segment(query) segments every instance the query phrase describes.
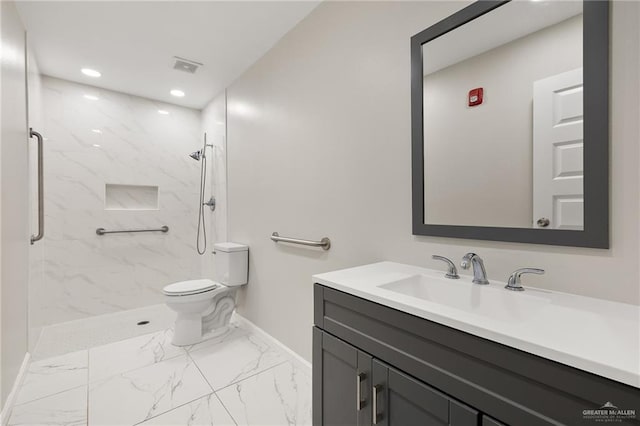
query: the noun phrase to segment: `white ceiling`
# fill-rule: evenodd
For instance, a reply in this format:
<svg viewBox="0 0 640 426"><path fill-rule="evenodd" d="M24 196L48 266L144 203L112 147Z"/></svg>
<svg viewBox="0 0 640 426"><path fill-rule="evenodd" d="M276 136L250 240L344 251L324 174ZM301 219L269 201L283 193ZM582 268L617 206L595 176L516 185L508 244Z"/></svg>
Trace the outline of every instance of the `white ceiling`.
<svg viewBox="0 0 640 426"><path fill-rule="evenodd" d="M122 1L23 1L18 3L18 8L27 30L34 55L43 74L162 101L199 109L231 83L272 47L275 43L318 5L319 1L160 1L144 2ZM172 59L175 55L205 64L194 74L174 70ZM100 70L102 77L96 79L85 76L79 70L84 67ZM176 98L168 93L176 87L186 93L185 98Z"/></svg>

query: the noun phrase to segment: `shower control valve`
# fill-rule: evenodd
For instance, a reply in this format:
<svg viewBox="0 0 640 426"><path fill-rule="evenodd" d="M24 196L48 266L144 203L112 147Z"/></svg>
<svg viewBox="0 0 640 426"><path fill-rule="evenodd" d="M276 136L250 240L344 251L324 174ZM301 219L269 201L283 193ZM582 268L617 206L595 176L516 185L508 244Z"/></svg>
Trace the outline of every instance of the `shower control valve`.
<svg viewBox="0 0 640 426"><path fill-rule="evenodd" d="M216 202L215 197L211 196L211 198L207 201L202 203L205 205L209 207L212 212L215 211L216 206Z"/></svg>

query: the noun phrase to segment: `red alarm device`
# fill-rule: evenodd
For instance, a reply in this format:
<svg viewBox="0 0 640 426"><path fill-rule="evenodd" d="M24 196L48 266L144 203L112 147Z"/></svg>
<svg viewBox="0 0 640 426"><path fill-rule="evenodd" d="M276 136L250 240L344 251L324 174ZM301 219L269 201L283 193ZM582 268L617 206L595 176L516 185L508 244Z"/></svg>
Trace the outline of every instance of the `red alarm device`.
<svg viewBox="0 0 640 426"><path fill-rule="evenodd" d="M481 105L483 102L483 88L477 88L470 90L468 96L468 106L471 107Z"/></svg>

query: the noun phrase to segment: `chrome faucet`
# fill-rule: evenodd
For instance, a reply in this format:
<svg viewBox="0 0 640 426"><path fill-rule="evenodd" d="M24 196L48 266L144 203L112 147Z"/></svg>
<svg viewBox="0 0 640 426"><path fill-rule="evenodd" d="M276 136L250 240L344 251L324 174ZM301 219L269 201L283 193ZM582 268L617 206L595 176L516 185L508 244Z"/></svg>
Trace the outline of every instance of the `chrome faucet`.
<svg viewBox="0 0 640 426"><path fill-rule="evenodd" d="M522 286L521 279L521 275L527 273L540 275L545 273L544 269L534 268L522 268L513 272L508 279L508 283L505 287L506 289L516 291L524 291L524 287Z"/></svg>
<svg viewBox="0 0 640 426"><path fill-rule="evenodd" d="M473 253L468 253L462 258L461 265L462 269L468 269L472 264L473 268L473 278L472 282L476 284L489 284L486 274L486 272L483 261L477 254Z"/></svg>
<svg viewBox="0 0 640 426"><path fill-rule="evenodd" d="M460 277L457 272L457 270L455 264L449 259L443 256L436 255L432 255L432 259L437 260L444 261L448 266L448 270L446 274L445 275L446 278L453 279L459 279Z"/></svg>

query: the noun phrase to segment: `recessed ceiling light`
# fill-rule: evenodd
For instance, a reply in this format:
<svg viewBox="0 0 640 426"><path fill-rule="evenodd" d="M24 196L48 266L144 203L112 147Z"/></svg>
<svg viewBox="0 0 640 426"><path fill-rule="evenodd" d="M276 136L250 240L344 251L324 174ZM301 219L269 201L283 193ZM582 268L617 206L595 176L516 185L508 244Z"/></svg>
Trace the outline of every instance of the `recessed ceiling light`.
<svg viewBox="0 0 640 426"><path fill-rule="evenodd" d="M103 133L102 132L102 130L98 129L92 129L92 132L99 134Z"/></svg>
<svg viewBox="0 0 640 426"><path fill-rule="evenodd" d="M169 115L169 112L165 110L158 110L158 113L162 115Z"/></svg>
<svg viewBox="0 0 640 426"><path fill-rule="evenodd" d="M98 71L88 68L82 68L81 71L84 74L90 77L95 77L93 78L101 77L101 73Z"/></svg>
<svg viewBox="0 0 640 426"><path fill-rule="evenodd" d="M98 144L93 144L93 148L94 147L98 148L102 146Z"/></svg>
<svg viewBox="0 0 640 426"><path fill-rule="evenodd" d="M85 94L84 97L85 98L89 100L95 101L100 99L98 97L93 95Z"/></svg>
<svg viewBox="0 0 640 426"><path fill-rule="evenodd" d="M176 97L184 97L185 95L185 94L182 90L176 89L174 89L170 91L170 94Z"/></svg>

